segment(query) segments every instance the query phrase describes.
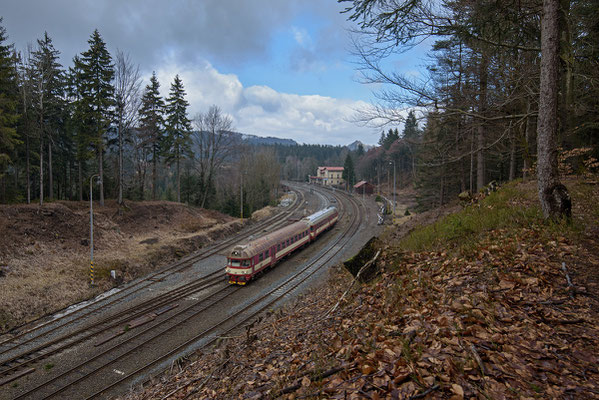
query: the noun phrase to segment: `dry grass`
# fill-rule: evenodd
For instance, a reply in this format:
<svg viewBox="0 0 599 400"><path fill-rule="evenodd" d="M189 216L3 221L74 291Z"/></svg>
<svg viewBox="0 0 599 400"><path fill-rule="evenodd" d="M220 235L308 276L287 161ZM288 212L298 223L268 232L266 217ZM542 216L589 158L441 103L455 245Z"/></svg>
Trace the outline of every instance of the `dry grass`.
<svg viewBox="0 0 599 400"><path fill-rule="evenodd" d="M116 270L120 281L127 281L146 274L213 241L233 233L242 226L239 220L213 215L209 212L189 218L189 211L177 204L164 222L147 224L136 231L123 227L107 217L108 211L96 218L95 230L96 236L94 257L95 287L90 287L89 273L90 261L89 246L80 242L79 236L68 242L57 240L48 240L44 237L22 239L14 244L10 252L0 253L0 333L47 314L55 312L77 302L90 298L117 285L110 278L110 270ZM76 217L85 211L73 210ZM134 221L127 220L129 226L136 225ZM59 232L57 237L62 237L64 232ZM14 232L18 237L23 235L18 232ZM82 223L87 223L84 217Z"/></svg>
<svg viewBox="0 0 599 400"><path fill-rule="evenodd" d="M252 219L259 220L267 218L274 214L276 211L277 213L277 207L268 206L263 208L252 213Z"/></svg>

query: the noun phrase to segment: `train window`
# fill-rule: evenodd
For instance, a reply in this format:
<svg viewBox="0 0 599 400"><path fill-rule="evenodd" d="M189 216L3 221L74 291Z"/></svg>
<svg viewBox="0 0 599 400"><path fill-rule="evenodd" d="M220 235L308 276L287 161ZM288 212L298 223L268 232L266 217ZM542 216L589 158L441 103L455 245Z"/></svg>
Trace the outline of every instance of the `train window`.
<svg viewBox="0 0 599 400"><path fill-rule="evenodd" d="M231 266L235 267L236 266L240 266L240 260L236 260L232 259L231 262Z"/></svg>
<svg viewBox="0 0 599 400"><path fill-rule="evenodd" d="M277 251L280 251L281 249L281 244L278 244L277 247Z"/></svg>
<svg viewBox="0 0 599 400"><path fill-rule="evenodd" d="M242 261L242 266L250 266L250 260L247 259L245 260Z"/></svg>
<svg viewBox="0 0 599 400"><path fill-rule="evenodd" d="M259 261L263 261L263 253L260 253L259 256Z"/></svg>
<svg viewBox="0 0 599 400"><path fill-rule="evenodd" d="M290 243L289 238L286 242L286 243L288 247Z"/></svg>

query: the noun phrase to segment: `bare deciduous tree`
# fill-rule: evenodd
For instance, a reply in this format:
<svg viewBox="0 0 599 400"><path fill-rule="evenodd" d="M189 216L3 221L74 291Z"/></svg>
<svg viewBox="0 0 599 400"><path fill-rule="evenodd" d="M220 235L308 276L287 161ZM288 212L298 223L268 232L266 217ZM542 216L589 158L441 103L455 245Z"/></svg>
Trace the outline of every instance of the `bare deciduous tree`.
<svg viewBox="0 0 599 400"><path fill-rule="evenodd" d="M118 204L122 204L123 200L123 156L124 138L137 121L138 117L138 111L141 103L140 90L142 81L140 75L138 65L134 65L129 56L120 50L117 50L115 61L115 98L117 118L118 136Z"/></svg>
<svg viewBox="0 0 599 400"><path fill-rule="evenodd" d="M196 167L199 173L200 196L200 206L205 208L208 197L214 192L214 180L215 172L233 153L236 147L236 140L231 131L232 127L232 120L229 116L224 114L218 106L212 105L206 113L200 113L194 118L194 122L196 129L194 133L194 141L197 148L196 157Z"/></svg>

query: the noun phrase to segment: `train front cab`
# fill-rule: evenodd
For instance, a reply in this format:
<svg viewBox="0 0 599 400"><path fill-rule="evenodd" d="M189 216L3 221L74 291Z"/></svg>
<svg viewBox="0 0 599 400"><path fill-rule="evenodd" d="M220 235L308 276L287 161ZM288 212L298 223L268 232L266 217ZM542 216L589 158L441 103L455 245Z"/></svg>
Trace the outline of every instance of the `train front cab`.
<svg viewBox="0 0 599 400"><path fill-rule="evenodd" d="M253 259L231 258L227 258L227 266L226 271L230 284L235 284L244 285L251 280L253 272Z"/></svg>

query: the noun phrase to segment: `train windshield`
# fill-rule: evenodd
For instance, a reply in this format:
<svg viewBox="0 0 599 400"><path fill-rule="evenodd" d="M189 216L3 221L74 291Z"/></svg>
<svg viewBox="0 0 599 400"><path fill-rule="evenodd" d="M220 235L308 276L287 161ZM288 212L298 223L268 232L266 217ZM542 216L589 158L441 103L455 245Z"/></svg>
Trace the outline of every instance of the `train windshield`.
<svg viewBox="0 0 599 400"><path fill-rule="evenodd" d="M248 259L241 260L239 259L230 259L230 265L233 267L241 267L239 266L247 267L251 266L251 261Z"/></svg>

